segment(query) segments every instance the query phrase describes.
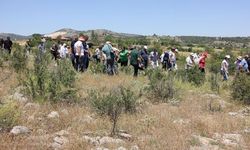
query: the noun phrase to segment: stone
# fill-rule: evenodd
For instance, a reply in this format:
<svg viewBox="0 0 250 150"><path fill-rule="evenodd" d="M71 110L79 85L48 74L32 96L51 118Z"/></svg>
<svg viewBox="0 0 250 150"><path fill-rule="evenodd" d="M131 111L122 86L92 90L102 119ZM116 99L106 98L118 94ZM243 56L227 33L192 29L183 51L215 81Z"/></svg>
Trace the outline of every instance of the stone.
<svg viewBox="0 0 250 150"><path fill-rule="evenodd" d="M131 140L132 139L132 135L131 135L127 133L119 133L118 136L123 139Z"/></svg>
<svg viewBox="0 0 250 150"><path fill-rule="evenodd" d="M188 119L177 119L172 122L179 125L183 125L188 124L192 121Z"/></svg>
<svg viewBox="0 0 250 150"><path fill-rule="evenodd" d="M250 128L248 128L244 130L244 133L250 133Z"/></svg>
<svg viewBox="0 0 250 150"><path fill-rule="evenodd" d="M227 113L231 116L235 116L239 114L236 112L231 112Z"/></svg>
<svg viewBox="0 0 250 150"><path fill-rule="evenodd" d="M30 132L29 128L28 128L24 126L14 126L16 127L12 127L14 128L9 132L15 135L24 134L30 133Z"/></svg>
<svg viewBox="0 0 250 150"><path fill-rule="evenodd" d="M12 99L22 104L24 104L28 102L28 99L22 94L18 92L15 92L13 96L12 95Z"/></svg>
<svg viewBox="0 0 250 150"><path fill-rule="evenodd" d="M122 147L117 148L117 150L127 150L127 149L121 146Z"/></svg>
<svg viewBox="0 0 250 150"><path fill-rule="evenodd" d="M100 137L95 137L83 136L83 140L84 140L93 145L96 146L100 144L99 141Z"/></svg>
<svg viewBox="0 0 250 150"><path fill-rule="evenodd" d="M53 111L49 114L48 115L47 117L50 118L59 118L59 113L57 111Z"/></svg>
<svg viewBox="0 0 250 150"><path fill-rule="evenodd" d="M62 136L57 136L53 139L54 143L57 143L61 145L68 143L69 141L66 137Z"/></svg>
<svg viewBox="0 0 250 150"><path fill-rule="evenodd" d="M115 139L111 137L106 136L104 137L103 137L99 140L100 144L100 145L107 144L124 144L125 142L123 140L119 139Z"/></svg>
<svg viewBox="0 0 250 150"><path fill-rule="evenodd" d="M61 113L65 115L69 115L69 113L67 109L63 109L62 111L61 109Z"/></svg>
<svg viewBox="0 0 250 150"><path fill-rule="evenodd" d="M69 134L69 132L65 130L61 130L61 131L55 133L56 136L68 136Z"/></svg>
<svg viewBox="0 0 250 150"><path fill-rule="evenodd" d="M131 147L130 150L139 150L139 147L136 145L135 145Z"/></svg>
<svg viewBox="0 0 250 150"><path fill-rule="evenodd" d="M108 148L102 147L98 147L94 150L110 150Z"/></svg>
<svg viewBox="0 0 250 150"><path fill-rule="evenodd" d="M35 103L27 103L26 105L25 103L24 109L32 109L36 110L40 108L40 105Z"/></svg>

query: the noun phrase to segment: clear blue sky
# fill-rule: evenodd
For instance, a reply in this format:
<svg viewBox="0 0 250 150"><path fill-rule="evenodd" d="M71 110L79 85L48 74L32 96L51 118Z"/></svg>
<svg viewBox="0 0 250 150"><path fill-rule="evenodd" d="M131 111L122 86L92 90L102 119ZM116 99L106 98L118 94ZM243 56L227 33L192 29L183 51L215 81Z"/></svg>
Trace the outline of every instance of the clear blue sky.
<svg viewBox="0 0 250 150"><path fill-rule="evenodd" d="M107 29L118 32L133 33L146 35L150 35L155 33L159 35L194 35L217 36L250 36L250 0L7 0L1 1L0 13L2 17L0 23L0 32L8 32L26 35L37 33L49 33L62 28L71 28L79 30L100 29Z"/></svg>

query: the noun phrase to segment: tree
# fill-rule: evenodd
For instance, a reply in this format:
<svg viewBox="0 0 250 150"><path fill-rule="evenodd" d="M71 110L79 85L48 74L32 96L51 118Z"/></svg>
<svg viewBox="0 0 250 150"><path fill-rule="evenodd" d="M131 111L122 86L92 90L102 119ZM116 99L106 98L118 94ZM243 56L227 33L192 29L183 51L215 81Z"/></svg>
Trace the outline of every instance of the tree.
<svg viewBox="0 0 250 150"><path fill-rule="evenodd" d="M91 32L91 38L92 42L96 45L99 45L100 42L99 41L97 33L93 32L95 31L93 29Z"/></svg>

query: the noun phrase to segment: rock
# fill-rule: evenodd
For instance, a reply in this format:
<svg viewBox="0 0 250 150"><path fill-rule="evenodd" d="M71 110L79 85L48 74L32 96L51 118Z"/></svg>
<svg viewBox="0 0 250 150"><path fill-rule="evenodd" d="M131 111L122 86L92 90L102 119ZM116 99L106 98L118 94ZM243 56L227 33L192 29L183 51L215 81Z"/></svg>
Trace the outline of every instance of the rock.
<svg viewBox="0 0 250 150"><path fill-rule="evenodd" d="M91 144L95 146L99 145L100 143L99 144L100 137L95 137L83 136L83 140L84 140Z"/></svg>
<svg viewBox="0 0 250 150"><path fill-rule="evenodd" d="M97 147L96 150L110 150L108 148L102 147Z"/></svg>
<svg viewBox="0 0 250 150"><path fill-rule="evenodd" d="M119 139L115 139L111 137L106 137L108 136L104 137L103 137L99 140L100 144L100 145L107 144L124 144L125 142L123 140Z"/></svg>
<svg viewBox="0 0 250 150"><path fill-rule="evenodd" d="M65 115L69 115L69 113L67 109L64 109L60 112Z"/></svg>
<svg viewBox="0 0 250 150"><path fill-rule="evenodd" d="M30 133L30 131L27 127L23 126L14 126L16 127L12 127L14 128L9 132L15 135L24 134Z"/></svg>
<svg viewBox="0 0 250 150"><path fill-rule="evenodd" d="M243 135L237 134L220 134L216 133L213 137L214 138L218 141L223 144L227 147L232 147L236 148L241 147L243 148L245 144L244 139L242 136Z"/></svg>
<svg viewBox="0 0 250 150"><path fill-rule="evenodd" d="M248 128L244 130L244 133L250 133L250 128Z"/></svg>
<svg viewBox="0 0 250 150"><path fill-rule="evenodd" d="M55 142L51 144L51 146L54 150L58 150L63 148L64 147L60 144Z"/></svg>
<svg viewBox="0 0 250 150"><path fill-rule="evenodd" d="M28 102L28 99L22 94L18 92L15 92L13 96L12 95L12 99L22 104L24 104Z"/></svg>
<svg viewBox="0 0 250 150"><path fill-rule="evenodd" d="M135 145L131 147L130 150L139 150L139 147L136 145Z"/></svg>
<svg viewBox="0 0 250 150"><path fill-rule="evenodd" d="M69 134L69 132L65 130L61 130L61 131L55 133L56 136L68 136Z"/></svg>
<svg viewBox="0 0 250 150"><path fill-rule="evenodd" d="M47 117L50 118L59 118L59 113L57 111L53 111L49 114L48 115Z"/></svg>
<svg viewBox="0 0 250 150"><path fill-rule="evenodd" d="M179 125L183 125L188 124L192 121L188 119L177 119L172 122Z"/></svg>
<svg viewBox="0 0 250 150"><path fill-rule="evenodd" d="M244 116L250 116L250 107L247 107L241 110L239 110L239 113L243 115Z"/></svg>
<svg viewBox="0 0 250 150"><path fill-rule="evenodd" d="M24 109L32 109L36 110L40 108L40 105L35 103L27 103L24 107Z"/></svg>
<svg viewBox="0 0 250 150"><path fill-rule="evenodd" d="M227 113L231 116L235 116L239 114L236 112L231 112Z"/></svg>
<svg viewBox="0 0 250 150"><path fill-rule="evenodd" d="M132 135L125 133L119 133L118 136L123 139L131 140L132 139Z"/></svg>
<svg viewBox="0 0 250 150"><path fill-rule="evenodd" d="M66 137L62 136L56 136L53 140L54 142L59 144L62 145L69 142L69 141Z"/></svg>
<svg viewBox="0 0 250 150"><path fill-rule="evenodd" d="M198 143L193 143L196 144L192 146L191 145L190 150L219 150L219 146L211 143L215 143L217 142L213 139L205 137L200 136L192 135L193 139Z"/></svg>
<svg viewBox="0 0 250 150"><path fill-rule="evenodd" d="M117 150L127 150L127 149L121 146L122 147L117 148Z"/></svg>

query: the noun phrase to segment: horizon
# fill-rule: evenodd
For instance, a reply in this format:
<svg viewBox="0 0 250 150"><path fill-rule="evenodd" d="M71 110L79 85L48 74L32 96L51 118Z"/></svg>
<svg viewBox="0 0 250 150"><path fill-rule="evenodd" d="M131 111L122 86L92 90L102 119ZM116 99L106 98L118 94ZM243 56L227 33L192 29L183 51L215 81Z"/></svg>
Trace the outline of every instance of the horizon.
<svg viewBox="0 0 250 150"><path fill-rule="evenodd" d="M0 25L0 33L10 33L27 36L37 33L42 34L48 34L64 28L68 28L80 31L85 31L89 30L102 29L109 30L114 32L123 33L135 34L147 36L155 34L161 36L193 36L216 37L250 37L250 30L248 29L250 25L250 10L248 6L250 6L250 1L246 0L241 0L234 2L229 2L226 0L217 1L213 0L203 0L202 2L198 0L190 0L186 1L176 0L177 1L169 0L159 0L155 1L145 0L138 0L134 1L130 0L118 2L114 0L105 1L105 2L96 0L83 2L78 0L72 2L64 0L59 2L46 0L42 1L22 0L24 1L12 0L10 1L2 1L2 8L0 12L5 17ZM9 10L19 10L14 12ZM83 5L76 5L78 3ZM72 5L72 8L68 7Z"/></svg>

